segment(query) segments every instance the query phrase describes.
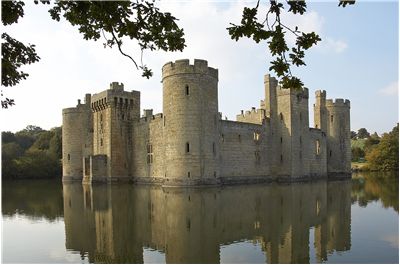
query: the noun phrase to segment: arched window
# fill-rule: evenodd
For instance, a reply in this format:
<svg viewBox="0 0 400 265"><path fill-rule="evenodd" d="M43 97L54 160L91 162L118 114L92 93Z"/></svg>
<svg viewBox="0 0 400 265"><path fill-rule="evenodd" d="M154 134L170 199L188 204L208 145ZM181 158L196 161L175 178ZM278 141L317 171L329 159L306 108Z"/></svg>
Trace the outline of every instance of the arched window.
<svg viewBox="0 0 400 265"><path fill-rule="evenodd" d="M186 95L189 95L190 94L190 90L188 85L186 85L185 88Z"/></svg>

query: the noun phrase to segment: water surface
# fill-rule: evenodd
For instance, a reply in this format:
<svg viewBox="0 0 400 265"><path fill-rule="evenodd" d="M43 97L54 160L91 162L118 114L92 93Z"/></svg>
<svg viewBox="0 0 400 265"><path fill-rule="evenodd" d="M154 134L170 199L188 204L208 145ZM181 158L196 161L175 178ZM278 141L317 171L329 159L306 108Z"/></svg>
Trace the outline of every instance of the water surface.
<svg viewBox="0 0 400 265"><path fill-rule="evenodd" d="M3 182L2 187L2 262L7 263L398 263L398 177L377 173L354 175L352 180L342 181L321 181L309 183L237 186L218 188L166 188L146 186L120 185L99 185L63 184L59 181L33 180Z"/></svg>

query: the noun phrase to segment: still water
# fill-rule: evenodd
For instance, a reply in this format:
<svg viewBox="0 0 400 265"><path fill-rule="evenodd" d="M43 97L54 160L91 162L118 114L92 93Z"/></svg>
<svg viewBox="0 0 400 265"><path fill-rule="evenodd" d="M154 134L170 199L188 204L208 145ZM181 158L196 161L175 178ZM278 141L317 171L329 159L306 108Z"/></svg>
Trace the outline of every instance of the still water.
<svg viewBox="0 0 400 265"><path fill-rule="evenodd" d="M398 212L398 176L374 173L354 175L352 180L342 181L321 181L309 183L236 186L219 188L185 189L125 185L111 185L83 186L79 184L62 184L58 181L29 180L2 183L2 263L9 263L395 263L399 263Z"/></svg>

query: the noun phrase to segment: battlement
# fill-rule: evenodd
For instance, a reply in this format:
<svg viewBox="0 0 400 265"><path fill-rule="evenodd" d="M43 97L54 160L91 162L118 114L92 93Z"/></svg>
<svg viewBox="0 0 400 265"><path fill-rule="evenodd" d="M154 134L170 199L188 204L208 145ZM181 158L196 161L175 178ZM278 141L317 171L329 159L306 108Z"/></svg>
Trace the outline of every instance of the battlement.
<svg viewBox="0 0 400 265"><path fill-rule="evenodd" d="M111 83L110 84L110 89L121 91L121 92L124 91L124 84L122 83L117 82L113 82Z"/></svg>
<svg viewBox="0 0 400 265"><path fill-rule="evenodd" d="M141 123L144 123L160 120L164 119L163 118L163 113L158 113L154 115L144 116L139 119L140 124Z"/></svg>
<svg viewBox="0 0 400 265"><path fill-rule="evenodd" d="M177 60L174 62L169 62L165 64L162 68L162 79L169 76L179 74L207 74L217 79L218 79L218 69L212 68L213 67L208 67L208 62L205 60L195 59L193 65L191 65L189 59L180 59L182 60Z"/></svg>
<svg viewBox="0 0 400 265"><path fill-rule="evenodd" d="M277 94L278 96L289 95L289 94L291 95L300 96L304 98L309 98L309 92L308 88L297 89L293 88L282 88L282 87L278 85L277 88Z"/></svg>
<svg viewBox="0 0 400 265"><path fill-rule="evenodd" d="M236 120L240 122L258 123L262 123L262 121L266 118L266 114L265 109L257 109L254 107L252 107L252 109L245 112L242 110L241 109L241 114L236 115Z"/></svg>
<svg viewBox="0 0 400 265"><path fill-rule="evenodd" d="M338 98L334 100L332 99L327 99L326 102L326 106L329 107L346 107L350 108L350 101L347 99L345 100L341 98Z"/></svg>
<svg viewBox="0 0 400 265"><path fill-rule="evenodd" d="M278 80L274 77L273 77L269 74L265 74L264 77L264 83L268 82L272 82L276 84L276 85L278 84Z"/></svg>
<svg viewBox="0 0 400 265"><path fill-rule="evenodd" d="M317 97L326 98L326 91L324 90L318 90L316 91L315 92L315 96Z"/></svg>

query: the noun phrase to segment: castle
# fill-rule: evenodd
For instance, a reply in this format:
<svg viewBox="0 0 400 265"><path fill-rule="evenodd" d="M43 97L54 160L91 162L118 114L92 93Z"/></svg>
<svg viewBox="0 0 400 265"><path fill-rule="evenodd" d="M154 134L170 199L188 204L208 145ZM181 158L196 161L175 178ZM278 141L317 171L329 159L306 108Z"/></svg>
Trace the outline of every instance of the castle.
<svg viewBox="0 0 400 265"><path fill-rule="evenodd" d="M101 182L128 181L159 184L167 186L179 186L276 181L295 181L314 178L326 178L332 176L346 177L350 176L351 149L350 144L350 101L341 99L326 99L326 91L317 91L314 107L314 128L309 128L308 90L282 89L275 78L265 74L264 80L265 98L261 101L259 109L253 108L237 115L237 121L224 120L218 110L218 70L210 67L205 60L195 60L193 65L186 59L166 63L162 69L163 99L163 113L153 114L151 109L145 110L140 118L140 91L124 91L124 85L116 82L112 82L109 89L94 95L86 94L84 104L79 99L77 107L63 109L62 145L63 149L63 181L78 180L84 183Z"/></svg>

